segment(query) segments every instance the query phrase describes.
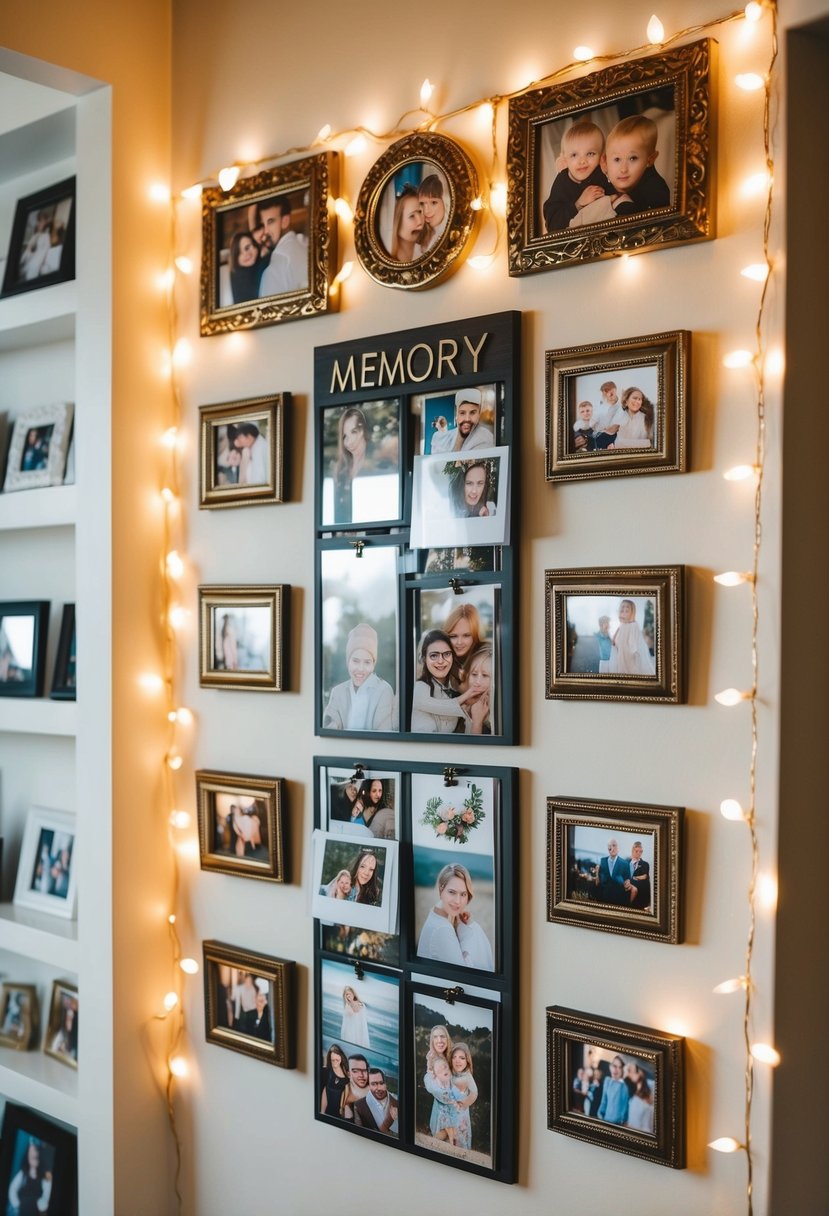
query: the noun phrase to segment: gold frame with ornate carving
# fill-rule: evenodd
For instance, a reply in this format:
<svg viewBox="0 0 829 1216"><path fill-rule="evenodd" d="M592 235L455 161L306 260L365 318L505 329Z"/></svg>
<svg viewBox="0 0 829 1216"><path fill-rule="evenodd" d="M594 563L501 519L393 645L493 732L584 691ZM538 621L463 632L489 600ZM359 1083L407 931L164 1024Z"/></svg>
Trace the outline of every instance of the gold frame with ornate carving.
<svg viewBox="0 0 829 1216"><path fill-rule="evenodd" d="M296 1046L296 1029L294 1003L295 962L240 949L214 940L203 941L205 1032L206 1042L233 1050L286 1069L295 1068ZM272 1034L270 1039L261 1038L246 1030L224 1024L220 1009L221 974L219 968L235 969L246 972L268 983L272 997L270 1013Z"/></svg>
<svg viewBox="0 0 829 1216"><path fill-rule="evenodd" d="M457 269L468 251L479 213L472 205L478 195L478 174L468 155L456 141L437 133L415 132L395 142L372 166L361 187L354 219L354 236L356 252L366 273L380 285L412 290L428 288L436 285ZM381 234L381 226L388 223L388 203L401 197L399 190L409 184L416 191L415 181L421 182L435 174L448 191L444 226L433 247L418 254L410 261L393 257ZM401 185L400 177L409 180Z"/></svg>
<svg viewBox="0 0 829 1216"><path fill-rule="evenodd" d="M338 158L336 152L318 154L243 178L228 193L216 186L202 192L202 246L200 332L203 337L320 315L338 309L339 294L329 292L337 261L337 224L333 204L338 188ZM231 228L240 232L249 228L250 209L276 197L291 203L291 217L285 231L307 239L308 270L306 283L275 294L233 300L229 265ZM244 229L230 217L233 212L246 213Z"/></svg>
<svg viewBox="0 0 829 1216"><path fill-rule="evenodd" d="M287 585L203 585L198 588L199 610L200 683L202 687L280 692L285 690L287 677L284 660L287 649L286 641L291 588ZM235 610L241 612L258 609L267 610L269 622L266 661L264 667L227 666L226 658L219 659L216 652L214 615L224 611L228 616Z"/></svg>
<svg viewBox="0 0 829 1216"><path fill-rule="evenodd" d="M200 509L208 509L263 504L278 504L283 502L284 461L284 406L291 406L291 393L246 399L218 405L200 406ZM229 425L254 425L267 445L268 467L266 479L259 483L244 485L221 482L221 477L228 472L222 468L221 444L228 442L220 433L221 427L227 432Z"/></svg>
<svg viewBox="0 0 829 1216"><path fill-rule="evenodd" d="M196 794L201 868L206 871L282 883L286 882L286 853L284 840L283 779L206 770L196 771ZM261 823L259 847L248 853L247 846L241 854L217 841L219 819L217 815L217 796L252 798ZM257 856L257 852L264 852L265 856ZM236 847L243 839L238 837Z"/></svg>
<svg viewBox="0 0 829 1216"><path fill-rule="evenodd" d="M710 239L715 235L713 151L716 124L713 111L716 42L706 39L653 56L627 61L567 82L529 91L509 101L507 232L510 275L517 276L692 241ZM553 151L571 120L589 119L606 134L619 118L637 115L647 117L652 100L672 98L670 108L658 110L663 119L673 113L673 129L662 127L673 145L673 159L658 161L658 171L671 189L668 205L645 204L634 213L575 226L545 231L542 206L550 188L551 169L560 170ZM547 178L541 182L545 159L549 162Z"/></svg>

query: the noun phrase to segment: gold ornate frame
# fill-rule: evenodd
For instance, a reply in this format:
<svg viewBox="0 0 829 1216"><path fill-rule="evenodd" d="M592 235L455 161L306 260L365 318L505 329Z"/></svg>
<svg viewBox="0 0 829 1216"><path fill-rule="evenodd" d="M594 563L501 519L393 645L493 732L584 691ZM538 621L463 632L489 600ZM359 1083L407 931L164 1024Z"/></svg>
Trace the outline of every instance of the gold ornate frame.
<svg viewBox="0 0 829 1216"><path fill-rule="evenodd" d="M479 213L472 205L478 194L478 174L465 150L455 141L445 136L429 132L415 132L395 142L372 166L361 187L354 219L354 236L356 252L365 271L376 282L385 286L414 290L435 286L456 270L466 256ZM409 263L392 258L379 235L379 212L383 198L395 175L406 167L420 163L431 164L441 171L450 191L445 228L434 248Z"/></svg>
<svg viewBox="0 0 829 1216"><path fill-rule="evenodd" d="M286 881L283 830L282 779L203 770L195 773L201 869L209 871L277 882ZM239 857L218 852L214 847L215 795L222 793L243 793L263 803L268 839L267 845L268 857L265 862L249 857Z"/></svg>
<svg viewBox="0 0 829 1216"><path fill-rule="evenodd" d="M239 690L284 691L286 686L283 660L286 648L287 619L291 588L287 585L246 585L240 586L218 585L206 585L198 587L199 597L200 686ZM263 671L250 669L226 670L213 664L213 627L212 614L213 610L266 607L270 612L270 642L268 667Z"/></svg>
<svg viewBox="0 0 829 1216"><path fill-rule="evenodd" d="M64 1052L54 1049L52 1042L60 1029L62 1008L61 997L67 995L74 1000L77 1008L79 1004L78 987L64 980L53 980L48 1023L44 1038L43 1047L44 1053L68 1067L78 1070L78 1059Z"/></svg>
<svg viewBox="0 0 829 1216"><path fill-rule="evenodd" d="M5 981L0 992L0 1025L4 1024L10 998L16 993L24 993L28 999L26 1008L20 1012L21 1033L17 1035L10 1033L0 1033L0 1045L24 1052L32 1047L37 1034L39 1023L39 1005L36 985Z"/></svg>
<svg viewBox="0 0 829 1216"><path fill-rule="evenodd" d="M284 460L284 406L291 403L291 394L277 394L216 405L200 406L200 508L208 509L283 502ZM217 463L217 428L222 425L256 422L261 419L266 420L269 467L268 482L247 486L218 484L216 475Z"/></svg>
<svg viewBox="0 0 829 1216"><path fill-rule="evenodd" d="M295 962L236 948L217 941L203 941L203 959L205 1006L205 1036L207 1042L227 1048L287 1069L295 1068L296 1036L294 1005ZM235 967L252 973L257 977L268 980L272 987L271 1022L274 1042L270 1042L219 1024L217 981L216 971L219 966Z"/></svg>
<svg viewBox="0 0 829 1216"><path fill-rule="evenodd" d="M320 315L338 309L339 293L329 294L337 260L337 224L332 202L338 191L338 155L332 152L319 154L268 170L240 181L228 193L217 187L205 189L202 194L202 245L200 331L203 337ZM219 249L220 217L235 209L245 208L276 196L293 196L302 193L307 211L308 279L306 288L234 303L221 302L220 283L223 251Z"/></svg>
<svg viewBox="0 0 829 1216"><path fill-rule="evenodd" d="M716 42L706 39L645 58L625 62L565 83L529 91L509 101L508 174L508 251L510 275L518 276L588 261L714 237L714 192L712 164L715 130L713 110ZM672 204L631 215L547 233L541 221L541 203L549 185L539 183L539 151L542 128L551 122L594 114L599 108L667 87L672 88L676 120Z"/></svg>

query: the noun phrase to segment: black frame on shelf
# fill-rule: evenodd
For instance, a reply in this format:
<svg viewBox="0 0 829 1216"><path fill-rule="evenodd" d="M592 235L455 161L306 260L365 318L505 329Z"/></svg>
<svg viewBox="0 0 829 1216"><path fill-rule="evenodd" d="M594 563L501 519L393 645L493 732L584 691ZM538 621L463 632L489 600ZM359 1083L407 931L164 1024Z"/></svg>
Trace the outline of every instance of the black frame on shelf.
<svg viewBox="0 0 829 1216"><path fill-rule="evenodd" d="M50 601L0 601L0 643L4 641L3 622L9 617L30 617L33 622L32 649L32 665L25 675L21 674L20 678L11 675L13 654L9 643L8 664L0 668L4 672L0 679L0 697L42 697L44 689L47 638L50 608ZM5 663L3 652L0 647L0 665Z"/></svg>
<svg viewBox="0 0 829 1216"><path fill-rule="evenodd" d="M517 1144L518 910L514 895L517 871L517 768L468 764L449 768L442 764L366 758L348 762L341 756L317 756L314 760L315 827L330 840L352 845L355 853L371 850L383 841L362 825L351 835L348 824L336 823L327 803L335 782L371 783L372 779L396 779L393 798L397 833L396 932L388 936L314 919L315 1085L315 1119L405 1151L506 1183L517 1181ZM454 829L468 834L468 841L445 844L446 837L413 806L413 778L421 780L418 798L433 786L445 792L449 810L458 816L476 780L490 791L486 805L491 809L491 866L493 895L489 898L479 884L479 903L490 898L495 969L426 959L417 955L415 887L427 890L429 884L416 883L416 838L444 837L434 849L449 862L465 866L472 854L463 852L484 820L470 813L471 824ZM451 1009L453 1002L492 1010L490 1154L438 1148L416 1123L417 1078L423 1063L415 1051L414 1001L418 993ZM364 1054L370 1065L389 1073L398 1091L398 1135L357 1125L353 1119L321 1112L326 1053L339 1044L346 1055ZM391 990L386 989L383 1047L363 1047L336 1034L337 1008L324 1004L324 979L340 969L358 994L366 977L376 989L385 984L398 984L396 1014ZM478 858L487 857L489 847L482 834ZM396 1043L389 1036L389 1018L397 1027ZM471 872L481 864L470 859ZM463 824L450 815L449 823Z"/></svg>

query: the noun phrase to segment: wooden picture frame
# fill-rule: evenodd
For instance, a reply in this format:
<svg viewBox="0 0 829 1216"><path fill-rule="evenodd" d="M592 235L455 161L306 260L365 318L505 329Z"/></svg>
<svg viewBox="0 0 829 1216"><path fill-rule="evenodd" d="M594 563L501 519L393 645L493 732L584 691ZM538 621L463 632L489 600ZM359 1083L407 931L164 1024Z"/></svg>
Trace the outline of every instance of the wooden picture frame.
<svg viewBox="0 0 829 1216"><path fill-rule="evenodd" d="M63 485L71 436L74 406L71 402L25 409L15 417L8 453L4 486L5 492Z"/></svg>
<svg viewBox="0 0 829 1216"><path fill-rule="evenodd" d="M0 601L0 697L39 697L43 694L48 626L50 607L49 601Z"/></svg>
<svg viewBox="0 0 829 1216"><path fill-rule="evenodd" d="M63 980L53 980L49 1017L42 1048L46 1054L71 1068L78 1069L78 1044L79 998L77 986Z"/></svg>
<svg viewBox="0 0 829 1216"><path fill-rule="evenodd" d="M673 944L682 941L683 880L683 808L569 798L547 798L547 920Z"/></svg>
<svg viewBox="0 0 829 1216"><path fill-rule="evenodd" d="M284 414L291 404L291 394L283 393L224 404L200 406L200 508L209 509L283 502L284 467Z"/></svg>
<svg viewBox="0 0 829 1216"><path fill-rule="evenodd" d="M562 83L528 91L509 101L507 232L510 275L517 276L714 237L714 229L715 42L705 39L639 59L628 60ZM637 169L628 170L628 151L637 155Z"/></svg>
<svg viewBox="0 0 829 1216"><path fill-rule="evenodd" d="M553 1131L675 1169L685 1168L685 1128L684 1037L555 1006L547 1008L548 1128ZM597 1085L592 1093L581 1073L591 1072L590 1085Z"/></svg>
<svg viewBox="0 0 829 1216"><path fill-rule="evenodd" d="M322 315L338 308L339 293L330 291L337 264L337 224L332 202L338 191L338 154L326 151L239 180L229 192L215 186L202 191L202 243L200 333L207 336Z"/></svg>
<svg viewBox="0 0 829 1216"><path fill-rule="evenodd" d="M286 1069L295 1068L297 1030L294 1005L295 963L210 940L203 943L206 1041Z"/></svg>
<svg viewBox="0 0 829 1216"><path fill-rule="evenodd" d="M75 279L76 178L71 177L23 198L17 201L0 299Z"/></svg>
<svg viewBox="0 0 829 1216"><path fill-rule="evenodd" d="M286 651L291 587L283 585L202 585L199 589L200 685L207 688L280 692L286 689L287 673L284 662Z"/></svg>
<svg viewBox="0 0 829 1216"><path fill-rule="evenodd" d="M283 780L279 778L260 777L224 772L201 770L195 773L201 868L206 871L282 883L286 881L286 852L284 838Z"/></svg>
<svg viewBox="0 0 829 1216"><path fill-rule="evenodd" d="M37 987L33 984L5 981L0 992L0 1045L24 1052L34 1046L39 1028L39 1007Z"/></svg>
<svg viewBox="0 0 829 1216"><path fill-rule="evenodd" d="M76 654L76 631L75 604L64 604L51 691L49 695L52 700L76 700L77 695Z"/></svg>
<svg viewBox="0 0 829 1216"><path fill-rule="evenodd" d="M545 571L546 698L677 703L685 701L684 566L628 568L590 568Z"/></svg>

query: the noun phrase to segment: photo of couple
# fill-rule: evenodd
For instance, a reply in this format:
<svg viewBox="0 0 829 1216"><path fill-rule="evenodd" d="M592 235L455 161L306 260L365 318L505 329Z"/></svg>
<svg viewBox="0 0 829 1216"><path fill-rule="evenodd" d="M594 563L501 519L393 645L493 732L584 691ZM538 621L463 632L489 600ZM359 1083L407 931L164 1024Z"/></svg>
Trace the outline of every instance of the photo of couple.
<svg viewBox="0 0 829 1216"><path fill-rule="evenodd" d="M400 488L400 400L390 399L350 406L325 409L322 414L322 494L320 506L320 522L323 527L338 524L396 521L401 517Z"/></svg>
<svg viewBox="0 0 829 1216"><path fill-rule="evenodd" d="M656 1080L654 1062L603 1047L581 1044L572 1048L569 1112L620 1127L624 1127L653 1136L656 1101Z"/></svg>
<svg viewBox="0 0 829 1216"><path fill-rule="evenodd" d="M568 595L566 599L567 625L567 672L596 674L617 677L621 675L654 677L656 673L656 642L658 631L656 616L656 598L652 596L615 597L599 595Z"/></svg>
<svg viewBox="0 0 829 1216"><path fill-rule="evenodd" d="M214 981L216 985L216 1026L247 1037L273 1044L275 1037L272 1013L273 1005L273 985L271 981L246 970L224 964L214 964Z"/></svg>
<svg viewBox="0 0 829 1216"><path fill-rule="evenodd" d="M217 487L267 485L272 479L268 430L269 414L264 412L260 415L248 415L216 426L214 440L215 463L213 484Z"/></svg>
<svg viewBox="0 0 829 1216"><path fill-rule="evenodd" d="M601 903L618 909L653 914L656 888L655 857L655 838L653 832L633 832L570 824L567 831L567 860L566 899Z"/></svg>
<svg viewBox="0 0 829 1216"><path fill-rule="evenodd" d="M267 862L269 858L269 840L267 810L264 801L241 791L225 792L212 792L214 822L213 853L258 862Z"/></svg>
<svg viewBox="0 0 829 1216"><path fill-rule="evenodd" d="M446 230L453 208L452 192L444 172L436 163L429 161L412 161L405 164L391 176L381 195L376 214L376 228L380 243L390 258L398 263L413 263L437 249Z"/></svg>
<svg viewBox="0 0 829 1216"><path fill-rule="evenodd" d="M68 898L73 860L74 837L72 833L54 830L50 828L41 828L30 885L31 891L65 900Z"/></svg>
<svg viewBox="0 0 829 1216"><path fill-rule="evenodd" d="M575 376L569 387L572 402L570 426L566 448L567 453L596 453L611 454L632 449L652 449L657 447L658 370L655 365L621 369L609 377L606 372Z"/></svg>
<svg viewBox="0 0 829 1216"><path fill-rule="evenodd" d="M231 672L259 672L268 671L270 667L272 609L266 606L237 606L231 612L220 606L212 609L213 625L213 670Z"/></svg>
<svg viewBox="0 0 829 1216"><path fill-rule="evenodd" d="M308 203L307 190L296 190L262 198L239 206L223 209L217 214L218 244L219 308L254 300L307 290L309 281L309 247L307 233Z"/></svg>

